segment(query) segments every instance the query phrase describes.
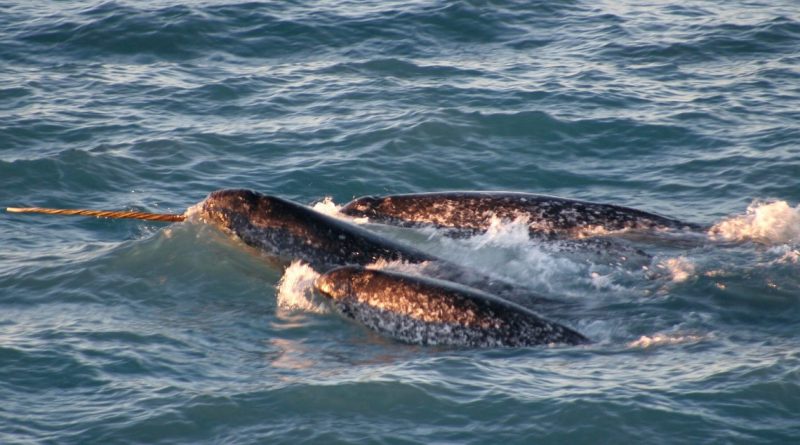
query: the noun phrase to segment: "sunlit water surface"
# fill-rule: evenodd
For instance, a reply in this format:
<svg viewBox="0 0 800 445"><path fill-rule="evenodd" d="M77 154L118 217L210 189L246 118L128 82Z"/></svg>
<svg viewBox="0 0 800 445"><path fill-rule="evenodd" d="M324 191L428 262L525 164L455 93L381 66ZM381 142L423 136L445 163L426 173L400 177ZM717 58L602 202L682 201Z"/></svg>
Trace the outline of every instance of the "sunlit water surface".
<svg viewBox="0 0 800 445"><path fill-rule="evenodd" d="M227 235L197 222L173 224L0 214L0 442L5 443L646 443L796 443L800 433L800 6L793 0L741 2L502 1L304 2L0 2L0 204L182 212L217 188L242 187L286 197L328 212L358 195L446 190L508 190L541 193L630 206L715 227L711 233L693 237L614 235L627 250L581 251L529 240L521 224L499 220L487 234L455 241L431 229L407 230L364 224L366 228L569 303L542 314L578 329L594 341L590 346L476 350L411 346L379 336L336 315L307 290L316 272L296 263L284 272Z"/></svg>

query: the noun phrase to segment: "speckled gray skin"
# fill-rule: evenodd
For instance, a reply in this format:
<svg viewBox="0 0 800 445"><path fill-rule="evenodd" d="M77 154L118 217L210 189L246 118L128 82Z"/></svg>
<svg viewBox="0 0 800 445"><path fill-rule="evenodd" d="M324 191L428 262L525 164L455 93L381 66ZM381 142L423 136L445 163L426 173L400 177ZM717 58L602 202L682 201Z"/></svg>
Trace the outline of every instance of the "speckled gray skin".
<svg viewBox="0 0 800 445"><path fill-rule="evenodd" d="M501 192L439 192L433 193L395 195L379 197L369 196L358 198L345 205L340 212L355 217L367 217L372 222L409 227L420 226L432 226L454 230L453 235L484 232L490 225L492 216L507 220L513 220L519 217L527 218L531 236L551 238L566 238L578 236L597 228L609 231L628 229L648 230L655 229L701 229L697 225L626 207L609 204L602 204L527 193Z"/></svg>
<svg viewBox="0 0 800 445"><path fill-rule="evenodd" d="M528 309L477 290L447 282L392 272L366 269L358 266L346 266L331 270L317 278L314 285L318 292L331 299L332 305L344 315L386 336L411 344L477 347L514 347L550 344L587 344L588 339L574 330L543 318Z"/></svg>
<svg viewBox="0 0 800 445"><path fill-rule="evenodd" d="M466 284L523 304L533 304L553 301L534 294L531 290L500 280L495 280L476 271L459 266L412 248L382 237L357 226L321 213L292 201L247 190L234 190L213 191L199 206L199 215L201 219L231 233L280 264L287 264L294 260L302 260L321 273L342 265L368 265L380 260L414 263L426 263L425 272L439 278Z"/></svg>
<svg viewBox="0 0 800 445"><path fill-rule="evenodd" d="M367 265L382 259L388 261L405 261L413 263L438 260L422 252L381 237L351 224L323 214L292 201L247 190L232 189L213 192L201 205L200 217L234 234L245 243L287 264L294 260L302 260L318 271L324 271L337 266L349 264Z"/></svg>

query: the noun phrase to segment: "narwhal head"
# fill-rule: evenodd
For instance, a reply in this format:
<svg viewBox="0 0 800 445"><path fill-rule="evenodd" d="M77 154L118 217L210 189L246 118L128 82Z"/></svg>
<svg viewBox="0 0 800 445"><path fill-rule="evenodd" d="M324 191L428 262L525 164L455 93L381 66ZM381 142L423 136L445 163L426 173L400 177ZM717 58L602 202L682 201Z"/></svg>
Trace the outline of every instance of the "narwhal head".
<svg viewBox="0 0 800 445"><path fill-rule="evenodd" d="M373 196L364 196L355 199L343 206L340 212L347 215L355 217L375 217L382 205L386 204L386 199L384 198Z"/></svg>
<svg viewBox="0 0 800 445"><path fill-rule="evenodd" d="M274 216L276 212L276 207L281 207L281 199L244 189L225 189L213 192L202 202L198 205L200 218L206 222L217 226L225 230L240 233L255 226L266 227L276 224Z"/></svg>
<svg viewBox="0 0 800 445"><path fill-rule="evenodd" d="M324 296L335 301L344 299L352 296L352 281L355 276L363 272L363 268L356 266L342 266L329 271L319 276L314 282L314 286L317 291Z"/></svg>

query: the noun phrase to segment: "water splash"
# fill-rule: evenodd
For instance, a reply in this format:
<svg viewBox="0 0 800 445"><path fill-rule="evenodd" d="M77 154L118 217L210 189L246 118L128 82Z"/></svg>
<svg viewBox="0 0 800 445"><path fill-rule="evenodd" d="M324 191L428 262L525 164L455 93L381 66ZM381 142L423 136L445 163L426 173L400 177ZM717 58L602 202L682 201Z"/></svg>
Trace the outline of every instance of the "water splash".
<svg viewBox="0 0 800 445"><path fill-rule="evenodd" d="M756 201L749 205L745 214L726 219L714 225L709 231L709 236L713 239L727 241L753 241L768 244L788 244L800 242L800 205L793 208L785 201L766 202Z"/></svg>
<svg viewBox="0 0 800 445"><path fill-rule="evenodd" d="M277 297L278 307L285 310L310 312L317 313L327 313L329 310L323 299L315 294L313 285L314 281L320 274L307 264L300 261L293 261L285 271L278 284L277 289Z"/></svg>
<svg viewBox="0 0 800 445"><path fill-rule="evenodd" d="M513 220L502 219L494 215L490 218L490 224L486 232L475 237L475 247L479 248L489 244L497 246L514 247L523 244L527 244L529 240L529 225L528 218L520 216Z"/></svg>
<svg viewBox="0 0 800 445"><path fill-rule="evenodd" d="M589 258L583 249L560 242L543 241L530 238L528 224L525 218L510 220L493 217L487 231L468 238L453 238L437 236L437 229L428 228L420 230L429 235L426 250L455 263L490 274L498 278L551 295L579 297L585 295L585 287L589 282L597 285L596 289L607 291L623 290L615 283L619 272L615 266L610 267L593 260L598 258Z"/></svg>
<svg viewBox="0 0 800 445"><path fill-rule="evenodd" d="M624 287L614 282L615 277L613 273L609 273L603 274L596 271L592 271L589 275L589 282L592 287L597 290L622 291L626 290Z"/></svg>
<svg viewBox="0 0 800 445"><path fill-rule="evenodd" d="M681 257L670 258L657 262L659 263L655 266L668 272L671 279L671 281L678 283L684 282L695 275L696 267L694 263L686 257L680 256Z"/></svg>
<svg viewBox="0 0 800 445"><path fill-rule="evenodd" d="M327 196L321 201L317 202L310 206L314 210L329 216L357 224L364 224L368 223L368 217L360 217L354 218L339 212L343 206L335 203L332 197Z"/></svg>
<svg viewBox="0 0 800 445"><path fill-rule="evenodd" d="M184 213L187 222L194 223L199 223L203 222L201 215L202 215L202 207L205 202L205 199L193 205L188 207Z"/></svg>
<svg viewBox="0 0 800 445"><path fill-rule="evenodd" d="M332 197L326 196L323 200L315 203L311 207L312 209L321 213L331 216L339 218L343 215L339 211L342 206L338 205L334 202Z"/></svg>
<svg viewBox="0 0 800 445"><path fill-rule="evenodd" d="M384 259L380 259L373 263L366 265L364 268L376 270L384 270L418 276L425 276L425 269L430 265L428 262L416 263L411 263L403 261L388 261Z"/></svg>
<svg viewBox="0 0 800 445"><path fill-rule="evenodd" d="M780 256L771 263L773 264L796 264L800 263L800 249L795 248L785 245L776 246L770 249L770 253Z"/></svg>

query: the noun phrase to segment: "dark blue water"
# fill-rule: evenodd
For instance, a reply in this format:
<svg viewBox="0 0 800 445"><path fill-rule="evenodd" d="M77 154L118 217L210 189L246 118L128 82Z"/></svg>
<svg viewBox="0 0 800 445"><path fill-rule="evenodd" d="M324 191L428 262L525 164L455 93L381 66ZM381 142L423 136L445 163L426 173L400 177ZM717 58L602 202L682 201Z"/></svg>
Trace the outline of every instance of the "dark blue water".
<svg viewBox="0 0 800 445"><path fill-rule="evenodd" d="M523 226L503 221L485 235L455 241L435 232L366 226L380 233L570 302L569 309L545 314L592 337L591 346L475 350L408 346L369 332L318 305L303 286L315 273L297 264L284 273L218 230L196 222L172 224L0 213L0 443L704 443L796 443L800 435L800 20L800 4L792 0L739 2L502 1L248 2L0 2L0 206L81 207L181 212L218 188L247 187L314 205L328 212L357 195L446 190L516 190L626 205L716 227L695 239L627 239L653 257L623 257L617 252L574 252L528 240Z"/></svg>

